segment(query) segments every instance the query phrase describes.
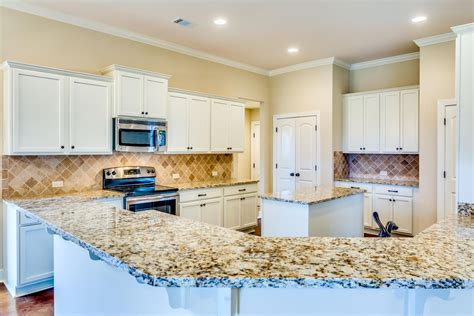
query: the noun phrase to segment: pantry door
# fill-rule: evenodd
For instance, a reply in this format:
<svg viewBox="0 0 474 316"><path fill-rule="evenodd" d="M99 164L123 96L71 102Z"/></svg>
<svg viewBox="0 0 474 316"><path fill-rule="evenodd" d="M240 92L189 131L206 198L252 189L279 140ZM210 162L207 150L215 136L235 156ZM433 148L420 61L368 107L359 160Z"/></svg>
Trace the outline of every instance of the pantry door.
<svg viewBox="0 0 474 316"><path fill-rule="evenodd" d="M316 125L316 116L312 116L308 117L295 118L295 187L297 191L314 188L316 185L316 134L317 130Z"/></svg>
<svg viewBox="0 0 474 316"><path fill-rule="evenodd" d="M284 119L278 120L275 128L276 138L276 162L275 166L276 172L276 191L293 191L295 188L295 118L290 118L288 119Z"/></svg>

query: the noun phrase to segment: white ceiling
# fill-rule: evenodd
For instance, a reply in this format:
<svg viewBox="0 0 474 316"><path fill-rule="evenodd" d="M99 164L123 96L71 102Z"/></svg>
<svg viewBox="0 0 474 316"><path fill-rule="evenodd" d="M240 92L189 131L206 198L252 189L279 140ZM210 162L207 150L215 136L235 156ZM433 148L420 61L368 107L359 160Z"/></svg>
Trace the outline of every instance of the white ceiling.
<svg viewBox="0 0 474 316"><path fill-rule="evenodd" d="M474 0L296 0L104 0L100 1L84 0L21 0L24 2L77 17L124 29L150 37L163 40L242 63L268 70L313 60L335 56L348 63L354 63L418 51L412 40L449 32L451 26L474 22ZM178 17L191 21L192 27L182 27L171 22ZM428 16L428 21L418 24L413 24L410 19L418 15ZM213 20L217 17L225 17L229 23L224 26L215 26ZM300 47L300 53L290 56L286 50L290 46Z"/></svg>

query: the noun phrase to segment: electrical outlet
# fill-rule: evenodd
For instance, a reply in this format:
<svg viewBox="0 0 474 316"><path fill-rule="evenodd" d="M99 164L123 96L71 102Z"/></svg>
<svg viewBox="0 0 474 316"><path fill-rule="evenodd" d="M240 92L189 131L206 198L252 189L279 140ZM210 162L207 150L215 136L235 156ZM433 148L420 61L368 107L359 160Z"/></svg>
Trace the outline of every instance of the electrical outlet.
<svg viewBox="0 0 474 316"><path fill-rule="evenodd" d="M175 180L180 178L180 175L177 173L173 174L172 173L172 178L175 179Z"/></svg>
<svg viewBox="0 0 474 316"><path fill-rule="evenodd" d="M214 177L217 177L218 176L218 172L216 171L212 171L211 175Z"/></svg>
<svg viewBox="0 0 474 316"><path fill-rule="evenodd" d="M63 187L64 184L63 181L53 181L52 183L52 187L54 188L58 188Z"/></svg>
<svg viewBox="0 0 474 316"><path fill-rule="evenodd" d="M387 176L388 175L387 171L380 171L379 175L380 173L380 176Z"/></svg>

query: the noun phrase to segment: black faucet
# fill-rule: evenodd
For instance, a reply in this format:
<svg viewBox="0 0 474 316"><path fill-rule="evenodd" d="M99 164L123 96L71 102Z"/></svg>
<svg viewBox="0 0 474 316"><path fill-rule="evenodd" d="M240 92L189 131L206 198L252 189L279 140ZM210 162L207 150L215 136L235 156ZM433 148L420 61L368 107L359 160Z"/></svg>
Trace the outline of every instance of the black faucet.
<svg viewBox="0 0 474 316"><path fill-rule="evenodd" d="M376 223L379 227L379 232L378 236L381 237L391 237L392 230L393 231L398 230L399 227L392 221L388 221L385 227L380 220L378 213L379 212L374 211L373 214L373 218Z"/></svg>

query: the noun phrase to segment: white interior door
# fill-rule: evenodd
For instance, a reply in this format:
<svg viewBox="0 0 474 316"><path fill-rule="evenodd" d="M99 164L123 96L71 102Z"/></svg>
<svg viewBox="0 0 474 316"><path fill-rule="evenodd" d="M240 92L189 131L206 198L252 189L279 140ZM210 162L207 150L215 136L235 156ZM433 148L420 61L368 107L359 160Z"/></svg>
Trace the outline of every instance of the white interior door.
<svg viewBox="0 0 474 316"><path fill-rule="evenodd" d="M260 178L260 123L259 121L255 121L251 123L251 156L251 178L257 180Z"/></svg>
<svg viewBox="0 0 474 316"><path fill-rule="evenodd" d="M166 79L149 76L144 76L144 110L147 117L154 118L167 119L167 107L166 102L168 90L168 80Z"/></svg>
<svg viewBox="0 0 474 316"><path fill-rule="evenodd" d="M276 172L276 191L282 191L286 190L295 191L295 118L289 118L287 119L281 119L277 120L276 131L276 159L277 163Z"/></svg>
<svg viewBox="0 0 474 316"><path fill-rule="evenodd" d="M210 152L210 121L211 117L210 110L210 102L208 98L199 97L195 96L189 96L189 113L188 117L189 123L188 134L190 151L195 152Z"/></svg>
<svg viewBox="0 0 474 316"><path fill-rule="evenodd" d="M363 145L364 141L364 104L362 96L356 96L347 98L344 103L344 130L346 142L345 147L345 151L354 152L362 152Z"/></svg>
<svg viewBox="0 0 474 316"><path fill-rule="evenodd" d="M380 113L379 98L379 94L371 94L363 97L364 103L364 141L363 152L380 152Z"/></svg>
<svg viewBox="0 0 474 316"><path fill-rule="evenodd" d="M444 204L445 215L448 214L453 214L457 208L456 189L456 160L457 140L456 136L457 126L457 107L454 105L445 107L445 116L446 120L444 140L445 144L445 167L444 169L446 173L445 177Z"/></svg>
<svg viewBox="0 0 474 316"><path fill-rule="evenodd" d="M70 78L69 124L70 136L70 151L74 153L112 153L111 138L112 105L111 98L111 84L106 82L90 80L78 78Z"/></svg>
<svg viewBox="0 0 474 316"><path fill-rule="evenodd" d="M188 151L189 144L188 139L188 98L186 95L177 93L169 93L168 100L168 152L181 152Z"/></svg>
<svg viewBox="0 0 474 316"><path fill-rule="evenodd" d="M400 94L397 90L396 92L381 93L382 120L382 152L388 152L397 153L399 152L398 148L400 147Z"/></svg>
<svg viewBox="0 0 474 316"><path fill-rule="evenodd" d="M316 185L316 119L315 115L310 117L306 117L296 118L294 123L295 129L295 189L300 190L310 188L314 188Z"/></svg>
<svg viewBox="0 0 474 316"><path fill-rule="evenodd" d="M419 101L419 94L418 89L414 89L410 90L405 90L400 92L400 152L417 153L418 151L418 139L419 129L418 125Z"/></svg>

